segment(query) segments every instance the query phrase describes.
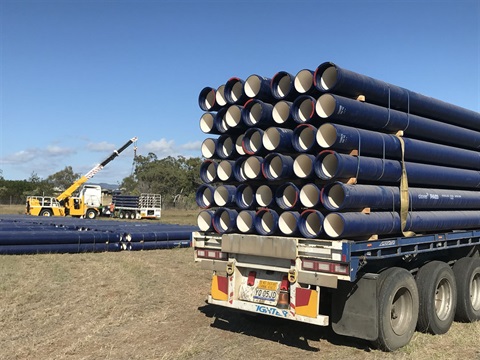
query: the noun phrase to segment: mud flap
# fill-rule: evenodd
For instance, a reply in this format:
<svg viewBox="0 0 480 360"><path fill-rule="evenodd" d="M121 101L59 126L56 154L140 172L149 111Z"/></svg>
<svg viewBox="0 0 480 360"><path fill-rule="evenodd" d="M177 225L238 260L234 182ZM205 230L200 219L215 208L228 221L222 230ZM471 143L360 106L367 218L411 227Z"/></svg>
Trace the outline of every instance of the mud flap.
<svg viewBox="0 0 480 360"><path fill-rule="evenodd" d="M331 322L333 331L337 334L341 335L350 336L367 340L376 340L378 337L378 326L377 293L376 291L378 274L366 274L354 283L343 281L339 281L337 290L333 292L332 301L332 311Z"/></svg>

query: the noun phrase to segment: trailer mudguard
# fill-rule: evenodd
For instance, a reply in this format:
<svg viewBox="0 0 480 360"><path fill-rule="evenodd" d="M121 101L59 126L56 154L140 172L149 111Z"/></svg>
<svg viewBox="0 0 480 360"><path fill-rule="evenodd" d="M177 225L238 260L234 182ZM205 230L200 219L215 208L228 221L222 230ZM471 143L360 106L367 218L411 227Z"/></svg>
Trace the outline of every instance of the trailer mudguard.
<svg viewBox="0 0 480 360"><path fill-rule="evenodd" d="M336 334L355 337L367 340L376 340L378 336L377 285L377 281L378 274L369 274L364 275L355 282L339 281L337 290L333 292L332 299L332 308L331 319L332 329Z"/></svg>

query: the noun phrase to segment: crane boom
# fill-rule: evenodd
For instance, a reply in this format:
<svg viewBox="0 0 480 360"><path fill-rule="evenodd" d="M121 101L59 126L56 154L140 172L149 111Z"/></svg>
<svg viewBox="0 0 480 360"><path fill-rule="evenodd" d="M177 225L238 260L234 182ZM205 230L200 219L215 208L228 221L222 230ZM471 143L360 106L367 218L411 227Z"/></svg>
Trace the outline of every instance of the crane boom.
<svg viewBox="0 0 480 360"><path fill-rule="evenodd" d="M67 189L57 197L57 201L62 201L69 197L82 185L90 179L97 173L101 170L109 163L114 159L123 151L127 148L133 143L137 141L137 137L133 137L117 150L114 150L112 154L102 162L98 164L94 167L87 173L77 180Z"/></svg>

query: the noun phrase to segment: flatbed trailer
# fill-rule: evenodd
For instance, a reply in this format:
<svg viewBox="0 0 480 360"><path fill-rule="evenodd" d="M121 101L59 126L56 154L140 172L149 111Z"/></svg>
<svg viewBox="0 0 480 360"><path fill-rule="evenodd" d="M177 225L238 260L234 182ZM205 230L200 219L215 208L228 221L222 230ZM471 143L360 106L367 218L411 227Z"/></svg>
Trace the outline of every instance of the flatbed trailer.
<svg viewBox="0 0 480 360"><path fill-rule="evenodd" d="M408 344L415 330L436 334L442 334L448 331L453 321L471 322L480 320L480 230L468 231L456 231L406 237L396 237L374 240L335 240L292 237L194 232L192 238L196 262L200 262L201 268L213 272L208 303L250 313L265 315L324 326L331 326L335 333L370 340L374 346L385 351L392 351Z"/></svg>

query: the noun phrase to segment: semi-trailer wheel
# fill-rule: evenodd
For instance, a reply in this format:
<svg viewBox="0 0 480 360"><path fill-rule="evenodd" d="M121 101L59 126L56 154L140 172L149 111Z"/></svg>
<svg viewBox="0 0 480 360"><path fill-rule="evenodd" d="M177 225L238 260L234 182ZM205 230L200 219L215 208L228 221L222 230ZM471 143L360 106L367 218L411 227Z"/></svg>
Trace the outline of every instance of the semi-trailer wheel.
<svg viewBox="0 0 480 360"><path fill-rule="evenodd" d="M377 281L378 334L378 338L374 343L375 346L385 351L393 351L408 344L414 333L418 316L419 303L418 292L415 280L411 274L406 270L402 268L390 268L381 273Z"/></svg>
<svg viewBox="0 0 480 360"><path fill-rule="evenodd" d="M129 217L132 221L133 220L135 219L135 212L130 212Z"/></svg>
<svg viewBox="0 0 480 360"><path fill-rule="evenodd" d="M472 322L480 320L480 258L467 258L467 257L458 260L453 266L453 270L457 283L458 298L455 319L462 322Z"/></svg>
<svg viewBox="0 0 480 360"><path fill-rule="evenodd" d="M52 210L48 209L42 209L40 213L40 216L47 216L45 217L53 216L53 214Z"/></svg>
<svg viewBox="0 0 480 360"><path fill-rule="evenodd" d="M416 276L416 281L419 294L419 312L417 326L417 330L421 332L427 332L435 335L446 333L450 328L454 320L457 302L457 288L454 274L451 268L446 263L439 261L433 261L421 267Z"/></svg>
<svg viewBox="0 0 480 360"><path fill-rule="evenodd" d="M122 211L120 211L118 215L118 216L120 219L124 219L125 217L125 213Z"/></svg>
<svg viewBox="0 0 480 360"><path fill-rule="evenodd" d="M88 219L95 219L97 215L97 212L93 209L87 209L85 216Z"/></svg>

